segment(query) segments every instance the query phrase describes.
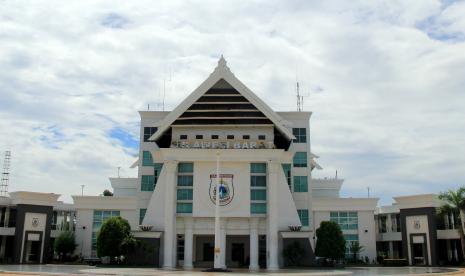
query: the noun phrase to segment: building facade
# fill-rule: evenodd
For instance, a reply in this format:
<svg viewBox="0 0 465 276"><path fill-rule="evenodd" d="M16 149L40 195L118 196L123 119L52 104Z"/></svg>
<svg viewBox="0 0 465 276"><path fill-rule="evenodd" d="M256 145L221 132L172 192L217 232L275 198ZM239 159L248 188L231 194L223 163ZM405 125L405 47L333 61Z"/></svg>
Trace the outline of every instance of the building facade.
<svg viewBox="0 0 465 276"><path fill-rule="evenodd" d="M129 220L137 238L142 238L154 245L157 253L152 257L153 264L166 268L182 267L186 268L212 266L214 251L214 216L217 180L221 182L218 193L220 197L221 237L220 258L223 267L248 267L253 270L261 267L273 270L285 266L281 251L296 240L305 250L305 261L309 264L314 259L315 229L323 219L339 222L347 240L359 242L366 248L362 255L373 261L376 257L374 215L377 199L339 198L339 192L343 179L312 179L312 170L321 168L316 161L317 156L311 152L310 125L311 112L276 112L250 90L231 72L222 57L216 68L203 83L171 112L141 111L140 154L133 167L138 169L138 178L110 178L114 193L114 197L73 196L77 215L76 235L79 241L78 251L85 256L95 255L96 234L105 217L121 216ZM216 174L218 160L220 173Z"/></svg>
<svg viewBox="0 0 465 276"><path fill-rule="evenodd" d="M241 82L229 69L223 57L207 79L172 111L139 111L141 118L139 156L131 167L138 172L136 178L110 178L114 196L73 195L73 205L57 201L59 195L27 192L15 192L0 198L1 215L0 228L0 259L5 262L26 263L44 263L54 255L51 249L54 237L64 230L74 231L77 245L75 254L85 258L96 257L96 244L98 232L105 219L119 216L128 220L134 236L145 243L149 250L138 255L137 263L170 269L177 267L212 267L215 250L214 246L215 202L218 194L220 206L220 259L223 267L247 267L253 270L264 268L275 270L286 266L282 251L296 241L305 251L301 265L310 265L314 259L315 233L322 221L334 221L340 225L347 244L358 242L364 249L357 257L371 263L376 262L378 257L389 258L407 258L410 264L433 265L463 260L458 239L458 214L438 215L437 209L441 204L434 195L421 195L395 198L395 204L377 208L378 198L342 198L339 193L344 180L337 177L320 179L312 177L312 170L323 168L316 162L318 156L312 152L310 125L311 112L278 112L273 110ZM347 246L346 257L351 259L353 254Z"/></svg>

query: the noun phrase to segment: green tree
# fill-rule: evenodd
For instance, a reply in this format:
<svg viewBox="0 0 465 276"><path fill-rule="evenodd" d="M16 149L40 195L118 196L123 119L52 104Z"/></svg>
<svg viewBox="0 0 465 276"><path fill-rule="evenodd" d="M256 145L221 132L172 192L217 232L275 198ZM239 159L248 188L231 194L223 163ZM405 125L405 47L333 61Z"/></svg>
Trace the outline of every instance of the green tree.
<svg viewBox="0 0 465 276"><path fill-rule="evenodd" d="M131 229L128 221L120 217L114 217L104 221L97 236L97 254L99 257L108 256L113 258L110 259L114 259L113 257L119 257L128 253L127 251L131 247L127 245L128 241L133 238L131 234Z"/></svg>
<svg viewBox="0 0 465 276"><path fill-rule="evenodd" d="M103 196L113 196L113 194L110 190L106 189L103 191Z"/></svg>
<svg viewBox="0 0 465 276"><path fill-rule="evenodd" d="M460 215L460 222L459 233L461 244L462 251L462 255L465 256L465 240L464 227L463 223L465 220L465 215L464 211L465 205L465 187L462 187L456 190L449 190L446 192L440 193L439 198L445 203L439 208L439 213L445 214L451 212L458 212Z"/></svg>
<svg viewBox="0 0 465 276"><path fill-rule="evenodd" d="M341 230L339 225L335 222L329 221L322 221L319 228L316 230L317 244L316 242L315 254L320 257L331 258L329 259L338 260L344 257L345 251L345 241Z"/></svg>
<svg viewBox="0 0 465 276"><path fill-rule="evenodd" d="M63 260L68 254L72 254L76 248L77 244L75 242L75 237L73 232L69 231L64 231L55 239L54 244L54 251L60 256L60 260Z"/></svg>
<svg viewBox="0 0 465 276"><path fill-rule="evenodd" d="M353 261L356 262L357 260L357 254L361 253L364 249L364 246L361 246L359 242L358 241L355 241L351 242L349 247L350 249L350 251L353 255Z"/></svg>

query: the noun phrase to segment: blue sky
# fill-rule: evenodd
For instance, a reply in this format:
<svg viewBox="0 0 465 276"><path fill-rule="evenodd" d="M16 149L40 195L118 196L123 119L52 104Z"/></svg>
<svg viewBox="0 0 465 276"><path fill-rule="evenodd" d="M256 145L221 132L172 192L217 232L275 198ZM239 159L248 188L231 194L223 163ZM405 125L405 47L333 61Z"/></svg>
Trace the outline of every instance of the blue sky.
<svg viewBox="0 0 465 276"><path fill-rule="evenodd" d="M70 201L70 195L80 193L80 185L85 184L85 194L98 194L110 186L108 177L116 175L119 166L123 176L135 176L137 171L128 168L135 160L139 135L139 110L161 109L163 85L166 89L165 110L171 110L201 83L214 68L220 55L224 54L232 71L253 91L277 111L295 110L294 84L298 79L304 96L305 110L314 111L311 121L312 152L320 156L319 162L325 169L315 173L315 177L333 177L336 171L346 180L341 193L345 196L366 196L367 186L383 203L390 203L392 196L436 192L465 185L465 94L465 1L412 0L408 1L191 1L91 1L33 1L2 1L0 14L0 150L12 149L11 190L50 191L64 195L63 200Z"/></svg>

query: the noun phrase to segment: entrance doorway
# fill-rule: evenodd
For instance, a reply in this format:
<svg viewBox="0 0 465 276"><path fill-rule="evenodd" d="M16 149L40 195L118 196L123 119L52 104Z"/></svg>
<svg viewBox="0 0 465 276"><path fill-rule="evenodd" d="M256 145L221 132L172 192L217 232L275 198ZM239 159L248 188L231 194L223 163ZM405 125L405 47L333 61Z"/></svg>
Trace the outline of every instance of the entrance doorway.
<svg viewBox="0 0 465 276"><path fill-rule="evenodd" d="M427 235L424 234L420 235L411 235L411 247L410 245L411 253L411 261L413 265L428 265L428 256L427 247L426 236Z"/></svg>
<svg viewBox="0 0 465 276"><path fill-rule="evenodd" d="M243 243L232 243L231 261L233 262L237 262L239 266L244 266L245 262L245 244Z"/></svg>
<svg viewBox="0 0 465 276"><path fill-rule="evenodd" d="M194 267L212 267L214 262L214 236L210 235L194 235L194 248L193 257Z"/></svg>
<svg viewBox="0 0 465 276"><path fill-rule="evenodd" d="M248 267L250 262L250 245L249 247L250 241L250 237L245 235L228 235L226 239L226 263L227 267L235 268L244 267Z"/></svg>
<svg viewBox="0 0 465 276"><path fill-rule="evenodd" d="M42 246L42 232L26 232L25 237L23 252L23 263L39 263L41 262Z"/></svg>

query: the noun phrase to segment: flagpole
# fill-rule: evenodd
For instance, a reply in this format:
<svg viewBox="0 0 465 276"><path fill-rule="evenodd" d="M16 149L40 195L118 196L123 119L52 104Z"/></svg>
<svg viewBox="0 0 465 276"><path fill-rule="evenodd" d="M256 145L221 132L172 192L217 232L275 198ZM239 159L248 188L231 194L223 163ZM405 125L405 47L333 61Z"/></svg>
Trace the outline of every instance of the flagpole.
<svg viewBox="0 0 465 276"><path fill-rule="evenodd" d="M215 238L214 251L215 255L214 262L214 268L217 269L221 269L221 265L220 254L221 256L220 247L221 242L220 240L221 236L220 231L220 197L219 193L220 181L220 153L218 150L216 153L217 160L216 169L216 176L215 209Z"/></svg>

